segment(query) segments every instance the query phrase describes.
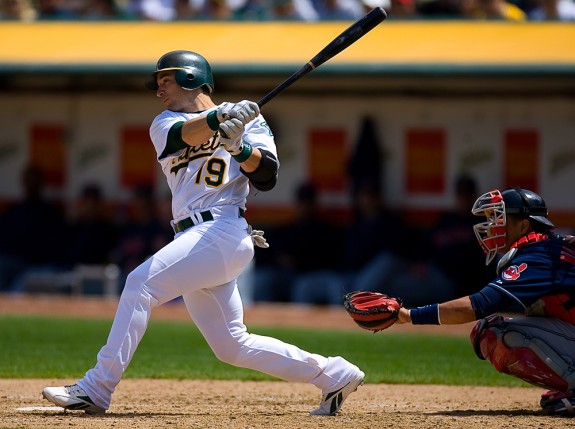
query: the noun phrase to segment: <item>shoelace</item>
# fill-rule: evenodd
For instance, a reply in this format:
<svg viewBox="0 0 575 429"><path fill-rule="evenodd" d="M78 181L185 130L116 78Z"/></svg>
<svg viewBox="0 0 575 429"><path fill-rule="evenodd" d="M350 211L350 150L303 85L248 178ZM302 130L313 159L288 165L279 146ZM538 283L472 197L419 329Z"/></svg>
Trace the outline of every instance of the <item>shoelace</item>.
<svg viewBox="0 0 575 429"><path fill-rule="evenodd" d="M70 385L64 386L68 393L71 394L84 394L83 390L76 384L72 385Z"/></svg>

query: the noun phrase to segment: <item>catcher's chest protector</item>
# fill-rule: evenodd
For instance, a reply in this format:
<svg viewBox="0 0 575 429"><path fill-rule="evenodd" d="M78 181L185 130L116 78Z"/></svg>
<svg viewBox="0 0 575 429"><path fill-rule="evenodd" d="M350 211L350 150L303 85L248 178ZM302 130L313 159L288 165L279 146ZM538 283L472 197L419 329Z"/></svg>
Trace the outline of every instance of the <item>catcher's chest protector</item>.
<svg viewBox="0 0 575 429"><path fill-rule="evenodd" d="M524 317L517 319L513 319L500 316L491 316L478 322L471 334L471 339L477 354L480 358L489 360L498 371L517 377L527 382L545 389L556 390L563 392L575 388L575 326L571 325L560 320L548 318Z"/></svg>

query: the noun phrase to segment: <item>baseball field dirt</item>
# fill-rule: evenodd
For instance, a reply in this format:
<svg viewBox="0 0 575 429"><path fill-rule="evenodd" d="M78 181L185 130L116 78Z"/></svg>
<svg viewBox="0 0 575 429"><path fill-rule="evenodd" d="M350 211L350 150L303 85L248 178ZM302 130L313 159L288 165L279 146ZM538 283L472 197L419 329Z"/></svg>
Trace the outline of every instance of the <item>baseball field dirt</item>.
<svg viewBox="0 0 575 429"><path fill-rule="evenodd" d="M88 416L80 412L63 412L41 398L41 391L44 386L71 383L76 380L32 379L0 379L0 428L76 428L83 429L118 428L140 428L264 429L277 428L288 429L305 428L316 429L434 428L459 429L480 428L484 429L563 428L575 427L575 418L543 415L537 403L542 388L459 387L435 385L402 385L366 384L351 395L339 415L332 417L316 417L308 414L318 403L320 394L316 388L306 384L281 382L209 381L126 379L118 385L110 411L102 416ZM258 305L247 308L245 320L248 325L271 325L310 326L347 329L357 329L346 313L337 308L314 309L281 305ZM0 297L0 313L112 317L117 303L112 300L33 296L16 298ZM181 305L174 303L157 308L151 317L166 320L188 319ZM434 327L434 333L442 332L452 335L468 335L470 325L454 327ZM392 329L409 331L415 327L397 326Z"/></svg>

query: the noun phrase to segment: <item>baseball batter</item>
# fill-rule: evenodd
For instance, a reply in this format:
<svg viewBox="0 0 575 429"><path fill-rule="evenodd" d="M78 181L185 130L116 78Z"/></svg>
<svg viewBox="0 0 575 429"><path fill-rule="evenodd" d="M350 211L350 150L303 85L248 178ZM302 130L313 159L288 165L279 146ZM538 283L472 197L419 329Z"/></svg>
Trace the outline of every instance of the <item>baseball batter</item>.
<svg viewBox="0 0 575 429"><path fill-rule="evenodd" d="M279 164L273 136L256 103L248 101L215 105L211 97L214 87L211 67L204 57L189 51L171 51L160 58L148 85L167 108L152 121L150 135L160 163L172 193L174 240L130 273L126 282L106 345L98 353L96 366L74 385L44 388L43 395L49 401L68 410L82 410L90 414L104 413L110 406L112 395L144 334L153 308L181 296L192 319L217 357L223 361L236 366L257 370L288 381L310 383L321 389L323 395L318 408L310 412L314 415L335 415L346 398L363 382L364 374L359 368L341 357L326 357L308 352L273 338L250 334L243 322L243 306L235 281L254 256L254 244L263 247L268 246L261 231L251 231L244 217L250 185L261 191L269 191L275 186Z"/></svg>

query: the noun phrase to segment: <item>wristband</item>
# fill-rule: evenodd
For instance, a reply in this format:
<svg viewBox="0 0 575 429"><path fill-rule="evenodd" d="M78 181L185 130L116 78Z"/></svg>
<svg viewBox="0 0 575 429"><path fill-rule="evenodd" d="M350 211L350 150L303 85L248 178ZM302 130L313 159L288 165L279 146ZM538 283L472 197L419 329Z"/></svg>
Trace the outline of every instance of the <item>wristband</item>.
<svg viewBox="0 0 575 429"><path fill-rule="evenodd" d="M233 157L238 163L242 163L248 159L251 156L253 149L249 142L243 141L242 142L242 147L239 153L235 155L232 155L232 159Z"/></svg>
<svg viewBox="0 0 575 429"><path fill-rule="evenodd" d="M417 325L427 324L440 325L439 310L439 304L434 304L415 308L410 310L410 313L412 324Z"/></svg>
<svg viewBox="0 0 575 429"><path fill-rule="evenodd" d="M207 114L206 119L208 126L214 131L218 131L219 129L219 125L220 123L217 117L217 112L218 111L214 110Z"/></svg>

